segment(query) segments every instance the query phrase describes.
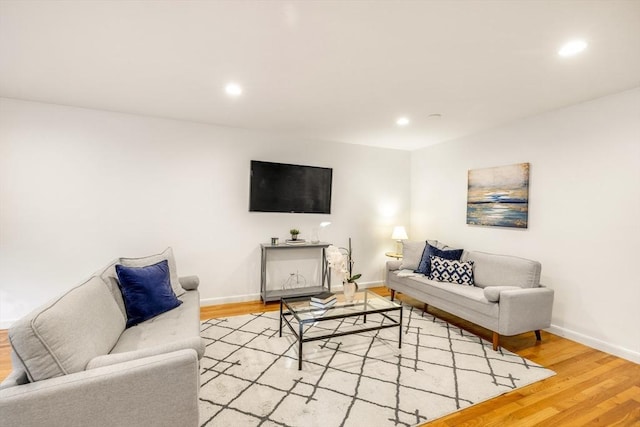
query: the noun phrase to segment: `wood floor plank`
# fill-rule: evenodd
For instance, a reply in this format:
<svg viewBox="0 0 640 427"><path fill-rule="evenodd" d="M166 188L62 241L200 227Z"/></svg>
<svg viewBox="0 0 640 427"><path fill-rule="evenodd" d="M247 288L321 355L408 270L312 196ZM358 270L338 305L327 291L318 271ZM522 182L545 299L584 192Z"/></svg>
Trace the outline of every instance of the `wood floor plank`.
<svg viewBox="0 0 640 427"><path fill-rule="evenodd" d="M561 412L570 408L583 407L582 402L590 400L588 395L585 390L607 380L612 373L607 366L603 366L601 369L594 372L586 372L582 375L574 377L571 381L563 383L561 387L554 387L557 391L550 394L546 392L528 396L522 399L518 402L522 408L510 414L514 419L523 421L535 416L537 420L543 421L539 414L540 408L553 409L556 413L548 413L548 417L543 419L550 425L563 425L572 419L564 416ZM628 387L624 382L619 389L622 390ZM609 390L614 396L618 389ZM606 389L601 389L600 392L606 392Z"/></svg>
<svg viewBox="0 0 640 427"><path fill-rule="evenodd" d="M533 332L511 337L501 337L502 347L532 361L555 371L557 375L422 425L431 427L524 426L581 426L585 425L604 426L640 426L640 365L605 353L542 330L542 341L536 341ZM262 304L261 300L204 307L201 308L201 320L279 310L279 303ZM458 327L473 333L490 342L492 332L429 306L429 313ZM4 379L11 371L10 350L6 331L0 331L0 379ZM399 294L397 298L421 310L423 306L421 302ZM390 296L388 288L380 287L373 290L384 296Z"/></svg>
<svg viewBox="0 0 640 427"><path fill-rule="evenodd" d="M603 390L597 386L582 392L576 393L574 398L564 401L560 401L553 406L560 410L559 414L548 419L549 425L567 425L580 419L584 414L584 407L599 407L598 410L606 411L611 410L631 402L640 409L640 404L632 398L620 398L622 393L627 394L631 389L627 387L627 383L635 381L636 379L626 378L626 382L620 382L616 379L606 382L613 385ZM605 402L600 401L603 394L612 395L613 397ZM587 418L593 418L597 411L593 411ZM621 414L620 420L624 420L624 414Z"/></svg>
<svg viewBox="0 0 640 427"><path fill-rule="evenodd" d="M11 365L10 353L11 351L10 343L9 343L7 330L0 330L0 381L6 378L10 373L12 368Z"/></svg>
<svg viewBox="0 0 640 427"><path fill-rule="evenodd" d="M640 425L640 407L633 401L627 401L621 404L612 405L610 401L603 401L588 411L584 412L570 422L577 426L599 426L606 427L615 425L622 426L636 426Z"/></svg>

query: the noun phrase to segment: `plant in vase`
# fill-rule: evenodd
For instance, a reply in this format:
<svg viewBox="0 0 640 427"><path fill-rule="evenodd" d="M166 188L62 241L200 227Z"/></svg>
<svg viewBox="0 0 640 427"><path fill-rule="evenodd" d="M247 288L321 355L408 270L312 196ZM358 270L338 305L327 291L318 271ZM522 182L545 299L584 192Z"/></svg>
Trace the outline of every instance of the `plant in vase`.
<svg viewBox="0 0 640 427"><path fill-rule="evenodd" d="M293 228L294 229L290 229L290 231L289 231L291 235L291 240L297 240L298 236L300 233L301 232L297 229Z"/></svg>
<svg viewBox="0 0 640 427"><path fill-rule="evenodd" d="M353 274L353 267L354 263L352 253L351 238L349 238L348 248L337 247L332 245L329 246L326 251L327 261L330 268L335 271L341 276L343 284L343 290L346 302L352 302L356 291L358 287L356 280L360 278L362 274Z"/></svg>

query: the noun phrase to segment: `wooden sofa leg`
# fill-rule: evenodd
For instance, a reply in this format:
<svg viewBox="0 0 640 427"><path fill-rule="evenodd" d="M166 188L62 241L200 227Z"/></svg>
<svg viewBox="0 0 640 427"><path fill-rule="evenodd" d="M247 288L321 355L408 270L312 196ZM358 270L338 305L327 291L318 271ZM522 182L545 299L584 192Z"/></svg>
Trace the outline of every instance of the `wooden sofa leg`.
<svg viewBox="0 0 640 427"><path fill-rule="evenodd" d="M496 351L498 350L499 346L499 335L497 332L493 332L493 350Z"/></svg>
<svg viewBox="0 0 640 427"><path fill-rule="evenodd" d="M541 341L541 331L539 330L535 330L535 334L536 338L537 341Z"/></svg>
<svg viewBox="0 0 640 427"><path fill-rule="evenodd" d="M391 296L390 298L392 302L394 300L396 291L392 289L391 290Z"/></svg>
<svg viewBox="0 0 640 427"><path fill-rule="evenodd" d="M422 314L428 313L427 312L428 308L428 304L426 303L424 303L423 308Z"/></svg>

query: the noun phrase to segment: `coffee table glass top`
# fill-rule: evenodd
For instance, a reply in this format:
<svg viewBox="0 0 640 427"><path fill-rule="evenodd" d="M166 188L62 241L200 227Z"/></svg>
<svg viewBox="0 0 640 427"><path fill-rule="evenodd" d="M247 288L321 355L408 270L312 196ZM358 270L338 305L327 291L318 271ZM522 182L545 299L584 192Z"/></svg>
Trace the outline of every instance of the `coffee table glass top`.
<svg viewBox="0 0 640 427"><path fill-rule="evenodd" d="M326 308L322 308L311 306L309 298L283 299L283 303L298 321L339 318L360 314L364 315L372 313L376 313L395 310L399 309L400 305L381 296L367 289L355 293L353 302L347 303L344 299L344 295L340 293L336 293L337 301L335 305Z"/></svg>

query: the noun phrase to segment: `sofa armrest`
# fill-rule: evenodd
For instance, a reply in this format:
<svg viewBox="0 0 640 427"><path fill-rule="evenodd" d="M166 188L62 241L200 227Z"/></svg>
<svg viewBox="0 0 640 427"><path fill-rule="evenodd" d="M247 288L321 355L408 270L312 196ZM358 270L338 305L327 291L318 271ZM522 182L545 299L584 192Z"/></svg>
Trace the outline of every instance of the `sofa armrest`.
<svg viewBox="0 0 640 427"><path fill-rule="evenodd" d="M500 303L499 329L497 332L504 335L515 335L520 333L548 328L551 324L551 318L554 295L554 291L550 289L542 287L536 288L526 288L515 290L505 290L500 293Z"/></svg>
<svg viewBox="0 0 640 427"><path fill-rule="evenodd" d="M0 389L10 388L13 387L28 383L29 381L26 373L24 370L14 367L12 371L0 384Z"/></svg>
<svg viewBox="0 0 640 427"><path fill-rule="evenodd" d="M199 366L195 350L182 350L174 352L62 376L0 390L0 411L3 425L38 426L42 425L91 426L198 426L199 421L198 404L199 380Z"/></svg>
<svg viewBox="0 0 640 427"><path fill-rule="evenodd" d="M389 287L390 285L390 275L392 271L397 271L401 265L402 262L399 260L392 260L386 262L386 268L384 272L385 274L385 285Z"/></svg>
<svg viewBox="0 0 640 427"><path fill-rule="evenodd" d="M399 269L402 264L402 261L400 260L389 260L391 261L387 261L386 264L387 271L394 271Z"/></svg>
<svg viewBox="0 0 640 427"><path fill-rule="evenodd" d="M199 277L194 275L190 276L179 277L179 282L183 289L187 291L194 290L198 289L199 285Z"/></svg>
<svg viewBox="0 0 640 427"><path fill-rule="evenodd" d="M114 353L98 356L90 360L85 370L101 368L100 367L113 365L147 357L169 353L175 351L186 349L192 349L196 351L199 359L204 355L205 348L205 344L203 340L200 336L196 336L168 342L166 344L154 346L137 350L118 353Z"/></svg>

